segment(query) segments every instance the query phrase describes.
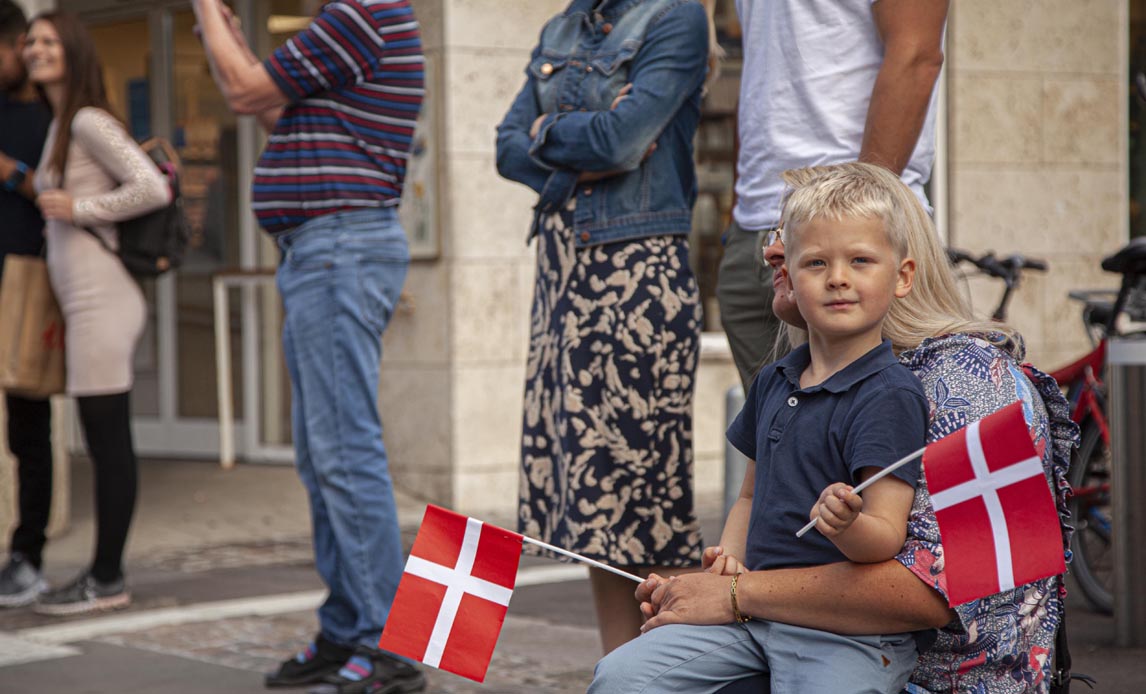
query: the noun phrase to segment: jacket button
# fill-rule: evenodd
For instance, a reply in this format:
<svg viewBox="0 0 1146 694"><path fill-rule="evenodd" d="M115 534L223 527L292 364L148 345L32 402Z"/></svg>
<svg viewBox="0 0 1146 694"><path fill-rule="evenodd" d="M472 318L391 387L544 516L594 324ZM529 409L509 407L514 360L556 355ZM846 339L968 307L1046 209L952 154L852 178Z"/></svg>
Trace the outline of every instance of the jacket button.
<svg viewBox="0 0 1146 694"><path fill-rule="evenodd" d="M590 64L590 66L586 66L586 72L589 73L593 72L593 68Z"/></svg>
<svg viewBox="0 0 1146 694"><path fill-rule="evenodd" d="M574 108L574 106L570 104L566 104L561 106L561 109L565 111L572 111Z"/></svg>
<svg viewBox="0 0 1146 694"><path fill-rule="evenodd" d="M591 196L592 192L592 188L588 187L587 187L583 189L583 194L586 196Z"/></svg>
<svg viewBox="0 0 1146 694"><path fill-rule="evenodd" d="M612 31L613 27L614 26L610 23L605 23L602 27L602 31L604 34L608 34Z"/></svg>
<svg viewBox="0 0 1146 694"><path fill-rule="evenodd" d="M546 76L551 75L554 69L552 63L544 63L540 69L541 74Z"/></svg>
<svg viewBox="0 0 1146 694"><path fill-rule="evenodd" d="M590 240L591 236L589 232L585 231L583 231L580 235L580 240L583 242L587 242Z"/></svg>

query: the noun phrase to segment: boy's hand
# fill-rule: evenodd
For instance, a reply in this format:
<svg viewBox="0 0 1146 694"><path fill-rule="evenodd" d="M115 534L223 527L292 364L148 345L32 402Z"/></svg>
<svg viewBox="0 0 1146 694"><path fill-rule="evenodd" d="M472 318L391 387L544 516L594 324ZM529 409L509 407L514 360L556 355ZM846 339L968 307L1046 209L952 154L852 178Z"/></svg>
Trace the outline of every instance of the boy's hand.
<svg viewBox="0 0 1146 694"><path fill-rule="evenodd" d="M821 494L819 499L810 511L809 520L819 515L819 520L816 527L823 535L830 538L841 534L848 529L859 515L863 507L863 499L852 491L852 486L844 483L834 483L825 489Z"/></svg>
<svg viewBox="0 0 1146 694"><path fill-rule="evenodd" d="M704 549L702 555L702 570L706 571L711 567L718 557L722 556L723 552L723 548L719 546L709 546Z"/></svg>
<svg viewBox="0 0 1146 694"><path fill-rule="evenodd" d="M746 569L735 556L724 554L722 547L716 546L706 547L702 555L702 571L719 575L731 575L743 573Z"/></svg>

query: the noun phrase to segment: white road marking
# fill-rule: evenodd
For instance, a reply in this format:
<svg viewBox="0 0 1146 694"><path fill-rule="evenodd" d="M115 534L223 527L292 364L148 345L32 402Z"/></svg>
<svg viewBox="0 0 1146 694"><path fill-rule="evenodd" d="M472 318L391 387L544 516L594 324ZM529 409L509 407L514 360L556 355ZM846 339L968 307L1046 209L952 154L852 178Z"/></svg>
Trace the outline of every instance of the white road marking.
<svg viewBox="0 0 1146 694"><path fill-rule="evenodd" d="M15 633L17 637L47 644L64 644L87 640L110 634L137 632L157 627L249 616L266 616L315 609L327 595L324 589L277 595L210 602L99 617L62 624L25 629Z"/></svg>
<svg viewBox="0 0 1146 694"><path fill-rule="evenodd" d="M79 655L82 651L68 646L50 645L25 640L12 635L0 632L0 667L10 666L39 661Z"/></svg>
<svg viewBox="0 0 1146 694"><path fill-rule="evenodd" d="M158 627L252 616L269 616L316 609L327 596L324 589L276 595L191 604L182 606L116 614L52 625L24 629L7 635L7 637L43 645L53 646L94 639L105 635L137 632ZM585 567L565 565L530 567L519 571L516 586L521 587L583 580L588 577ZM7 646L0 640L0 665L12 664L7 659ZM61 649L58 655L47 655L32 659L41 659L75 654L74 649ZM0 631L0 639L6 635Z"/></svg>

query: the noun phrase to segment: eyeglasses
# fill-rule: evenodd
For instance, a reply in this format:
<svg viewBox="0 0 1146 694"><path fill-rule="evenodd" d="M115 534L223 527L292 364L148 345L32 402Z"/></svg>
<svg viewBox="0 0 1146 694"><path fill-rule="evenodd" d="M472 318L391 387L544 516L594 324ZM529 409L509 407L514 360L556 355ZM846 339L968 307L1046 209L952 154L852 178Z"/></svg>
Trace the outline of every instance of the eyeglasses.
<svg viewBox="0 0 1146 694"><path fill-rule="evenodd" d="M776 244L783 246L783 238L782 234L783 230L782 228L777 228L767 232L765 237L764 248L766 248Z"/></svg>

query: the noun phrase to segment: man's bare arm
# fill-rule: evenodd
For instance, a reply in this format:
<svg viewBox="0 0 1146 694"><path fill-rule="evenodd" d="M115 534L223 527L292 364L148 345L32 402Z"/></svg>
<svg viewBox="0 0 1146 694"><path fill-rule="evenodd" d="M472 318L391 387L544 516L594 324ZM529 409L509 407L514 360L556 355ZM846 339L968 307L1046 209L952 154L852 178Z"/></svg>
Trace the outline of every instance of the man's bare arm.
<svg viewBox="0 0 1146 694"><path fill-rule="evenodd" d="M907 165L921 133L934 87L943 63L942 37L949 4L948 0L877 0L871 8L884 46L884 58L872 91L859 160L885 166L900 175Z"/></svg>
<svg viewBox="0 0 1146 694"><path fill-rule="evenodd" d="M224 7L219 0L192 0L192 6L195 13L213 77L229 106L236 113L256 115L264 127L272 126L288 100L267 72L265 67L256 59L245 44L237 39Z"/></svg>

